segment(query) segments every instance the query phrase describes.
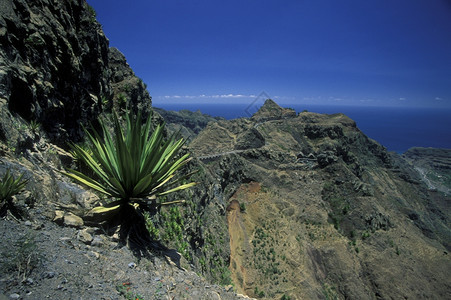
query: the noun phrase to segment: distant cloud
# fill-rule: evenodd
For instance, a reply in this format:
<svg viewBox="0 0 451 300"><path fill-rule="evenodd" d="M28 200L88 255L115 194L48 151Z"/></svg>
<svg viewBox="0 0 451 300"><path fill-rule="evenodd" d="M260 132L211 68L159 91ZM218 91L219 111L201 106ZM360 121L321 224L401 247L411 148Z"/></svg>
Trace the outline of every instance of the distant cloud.
<svg viewBox="0 0 451 300"><path fill-rule="evenodd" d="M203 94L199 95L170 95L160 96L156 98L165 99L229 99L250 98L256 98L256 95L252 94L248 95L242 94L233 94L229 93L231 94L217 94L207 95Z"/></svg>
<svg viewBox="0 0 451 300"><path fill-rule="evenodd" d="M399 101L406 101L407 99L403 97L401 97L400 96Z"/></svg>
<svg viewBox="0 0 451 300"><path fill-rule="evenodd" d="M435 97L435 100L438 101L442 101L443 99L439 97Z"/></svg>

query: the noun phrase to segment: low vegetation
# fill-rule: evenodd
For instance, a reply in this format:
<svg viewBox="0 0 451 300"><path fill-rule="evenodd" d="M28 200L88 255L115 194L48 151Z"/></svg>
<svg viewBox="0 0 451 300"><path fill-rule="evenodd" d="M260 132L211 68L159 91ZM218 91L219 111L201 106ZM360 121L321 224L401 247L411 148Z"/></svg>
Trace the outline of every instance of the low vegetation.
<svg viewBox="0 0 451 300"><path fill-rule="evenodd" d="M185 141L173 134L168 140L164 140L163 124L158 125L151 135L151 117L143 124L141 111L135 117L130 111L125 114L126 131L123 131L118 115L114 112L112 117L114 136L110 133L104 121L100 121L101 132L99 133L91 126L91 131L85 130L89 143L83 146L79 145L72 145L73 153L77 161L82 162L90 172L82 172L72 169L68 169L63 174L105 195L111 199L116 199L103 206L96 207L90 213L102 219L106 219L118 216L121 221L132 224L143 219L142 214L146 210L148 218L155 213L162 203L156 200L164 195L191 187L196 184L192 182L184 183L191 174L176 178L177 172L190 161L189 154L178 155Z"/></svg>
<svg viewBox="0 0 451 300"><path fill-rule="evenodd" d="M23 236L19 237L16 241L12 243L6 248L2 249L1 255L4 260L3 266L5 271L9 272L16 275L16 280L20 281L24 281L31 274L32 270L36 268L41 263L42 259L42 254L38 247L34 233L26 232Z"/></svg>
<svg viewBox="0 0 451 300"><path fill-rule="evenodd" d="M1 217L5 216L8 210L17 218L22 218L20 214L15 207L13 201L13 196L21 192L25 187L28 181L29 180L22 180L24 175L22 173L16 180L10 172L9 168L5 174L0 184L0 215Z"/></svg>

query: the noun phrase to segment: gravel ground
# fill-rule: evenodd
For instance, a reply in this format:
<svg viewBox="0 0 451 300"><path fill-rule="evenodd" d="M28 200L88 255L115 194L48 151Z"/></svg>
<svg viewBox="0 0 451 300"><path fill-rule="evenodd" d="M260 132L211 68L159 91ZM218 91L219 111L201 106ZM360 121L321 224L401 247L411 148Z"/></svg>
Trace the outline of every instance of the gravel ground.
<svg viewBox="0 0 451 300"><path fill-rule="evenodd" d="M243 297L235 293L232 286L226 287L210 284L194 272L178 267L169 259L163 255L139 259L126 247L121 247L107 235L103 235L99 229L91 228L80 229L58 225L42 215L27 221L17 221L10 217L0 220L0 271L0 299L70 299L242 299Z"/></svg>

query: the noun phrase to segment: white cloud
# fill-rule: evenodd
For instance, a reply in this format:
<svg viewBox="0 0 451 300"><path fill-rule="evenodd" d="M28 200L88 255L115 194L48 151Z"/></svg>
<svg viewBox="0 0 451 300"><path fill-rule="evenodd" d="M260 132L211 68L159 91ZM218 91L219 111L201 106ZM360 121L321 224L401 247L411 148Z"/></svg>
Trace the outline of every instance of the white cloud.
<svg viewBox="0 0 451 300"><path fill-rule="evenodd" d="M249 95L235 94L228 94L226 95L220 95L221 98L246 98L250 97Z"/></svg>
<svg viewBox="0 0 451 300"><path fill-rule="evenodd" d="M167 95L158 97L158 98L171 99L196 99L200 98L205 99L219 99L217 98L225 99L229 99L250 98L255 98L256 96L252 94L248 95L240 94L215 94L209 95L201 94L199 95L183 95L185 96L177 95Z"/></svg>
<svg viewBox="0 0 451 300"><path fill-rule="evenodd" d="M440 101L444 100L443 99L439 97L435 97L435 100Z"/></svg>

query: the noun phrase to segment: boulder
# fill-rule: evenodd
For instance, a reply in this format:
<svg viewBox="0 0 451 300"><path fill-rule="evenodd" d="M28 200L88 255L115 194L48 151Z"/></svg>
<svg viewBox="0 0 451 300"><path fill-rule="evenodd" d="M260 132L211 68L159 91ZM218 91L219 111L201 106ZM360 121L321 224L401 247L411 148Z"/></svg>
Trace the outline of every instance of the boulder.
<svg viewBox="0 0 451 300"><path fill-rule="evenodd" d="M67 226L78 228L82 227L84 224L83 219L80 217L70 212L64 215L64 225Z"/></svg>

